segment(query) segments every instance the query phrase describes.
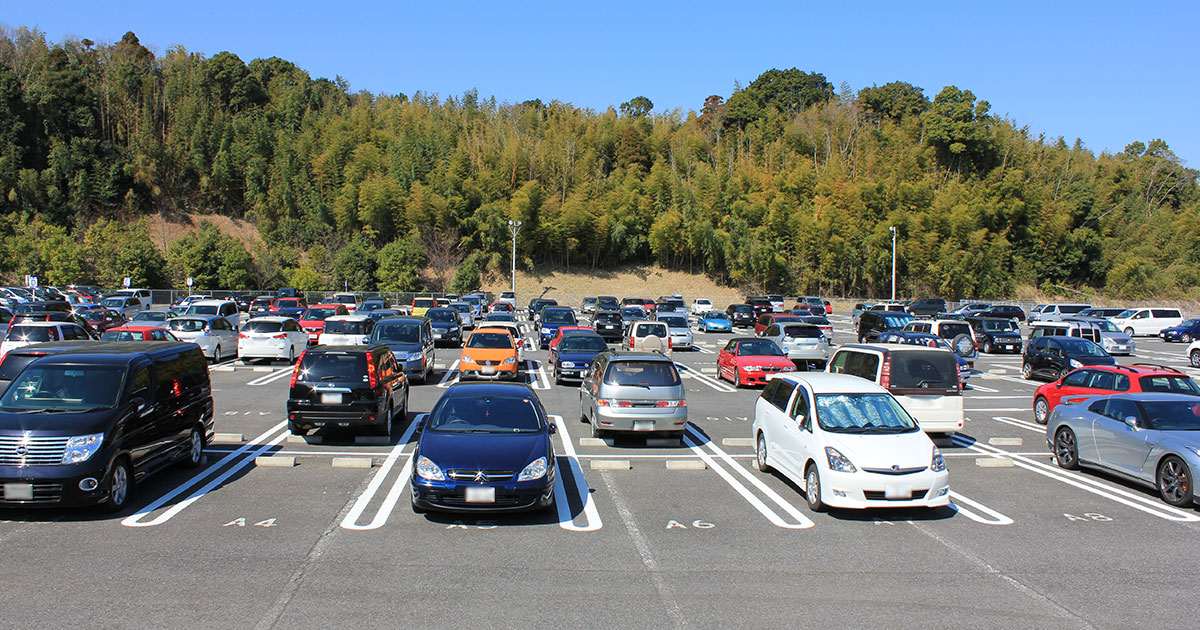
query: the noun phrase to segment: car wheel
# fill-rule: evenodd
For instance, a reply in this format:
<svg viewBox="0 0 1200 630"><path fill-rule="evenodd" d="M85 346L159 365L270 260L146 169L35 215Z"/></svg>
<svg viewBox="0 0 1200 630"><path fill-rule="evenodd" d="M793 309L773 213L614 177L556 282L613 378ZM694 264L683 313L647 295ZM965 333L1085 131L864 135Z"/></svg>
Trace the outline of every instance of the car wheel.
<svg viewBox="0 0 1200 630"><path fill-rule="evenodd" d="M765 436L760 432L757 439L756 454L756 467L761 472L769 472L771 469L767 462L767 446Z"/></svg>
<svg viewBox="0 0 1200 630"><path fill-rule="evenodd" d="M1190 362L1193 367L1200 367L1200 349L1192 351L1190 355Z"/></svg>
<svg viewBox="0 0 1200 630"><path fill-rule="evenodd" d="M1056 434L1054 444L1054 451L1056 462L1062 468L1072 470L1079 468L1077 442L1075 433L1069 428L1063 426Z"/></svg>
<svg viewBox="0 0 1200 630"><path fill-rule="evenodd" d="M105 485L107 497L100 507L107 512L117 512L124 508L128 502L132 481L132 475L127 459L122 457L114 462Z"/></svg>
<svg viewBox="0 0 1200 630"><path fill-rule="evenodd" d="M1039 395L1035 400L1033 409L1035 420L1038 424L1046 424L1049 411L1048 408L1048 402L1046 398Z"/></svg>
<svg viewBox="0 0 1200 630"><path fill-rule="evenodd" d="M1033 379L1033 374L1032 367L1026 362L1022 364L1022 375L1024 379L1029 380Z"/></svg>
<svg viewBox="0 0 1200 630"><path fill-rule="evenodd" d="M816 464L810 464L806 472L806 479L805 496L809 509L814 512L821 512L825 511L826 507L821 498L821 488L818 469Z"/></svg>
<svg viewBox="0 0 1200 630"><path fill-rule="evenodd" d="M1193 337L1188 333L1183 333L1180 337L1181 342L1187 344L1191 343Z"/></svg>
<svg viewBox="0 0 1200 630"><path fill-rule="evenodd" d="M1131 327L1126 327L1128 328L1124 329L1125 334L1131 338L1134 337L1134 329Z"/></svg>
<svg viewBox="0 0 1200 630"><path fill-rule="evenodd" d="M1168 456L1158 465L1157 486L1163 500L1174 507L1189 507L1193 500L1192 476L1185 462L1175 456Z"/></svg>
<svg viewBox="0 0 1200 630"><path fill-rule="evenodd" d="M969 335L965 334L960 334L952 340L952 346L958 355L965 358L969 356L974 349L974 343Z"/></svg>
<svg viewBox="0 0 1200 630"><path fill-rule="evenodd" d="M184 467L189 468L197 468L204 462L204 451L205 444L204 435L200 428L193 428L189 436L187 456L182 462Z"/></svg>
<svg viewBox="0 0 1200 630"><path fill-rule="evenodd" d="M601 438L606 437L606 431L599 429L595 420L589 422L591 431L590 430L591 437L596 438Z"/></svg>
<svg viewBox="0 0 1200 630"><path fill-rule="evenodd" d="M732 381L736 389L742 387L742 377L740 369L735 367L734 369Z"/></svg>
<svg viewBox="0 0 1200 630"><path fill-rule="evenodd" d="M983 348L984 353L990 354L995 352L995 347L989 342L985 342Z"/></svg>
<svg viewBox="0 0 1200 630"><path fill-rule="evenodd" d="M289 346L287 360L288 365L294 364L296 359L294 346Z"/></svg>
<svg viewBox="0 0 1200 630"><path fill-rule="evenodd" d="M376 429L380 435L389 437L392 435L393 419L395 410L391 402L389 402L387 413L385 415L385 421Z"/></svg>

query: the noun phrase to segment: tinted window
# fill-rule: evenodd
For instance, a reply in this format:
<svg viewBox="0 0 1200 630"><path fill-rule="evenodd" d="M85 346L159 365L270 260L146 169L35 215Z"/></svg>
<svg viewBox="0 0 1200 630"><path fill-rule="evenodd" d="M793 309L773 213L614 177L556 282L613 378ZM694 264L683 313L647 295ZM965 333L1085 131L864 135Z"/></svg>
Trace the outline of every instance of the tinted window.
<svg viewBox="0 0 1200 630"><path fill-rule="evenodd" d="M162 322L166 320L166 312L150 311L143 311L135 316L132 321L138 322L139 321L145 321Z"/></svg>
<svg viewBox="0 0 1200 630"><path fill-rule="evenodd" d="M418 298L413 300L412 306L415 308L430 308L436 306L436 300L429 298Z"/></svg>
<svg viewBox="0 0 1200 630"><path fill-rule="evenodd" d="M299 372L300 376L299 380L307 381L365 380L367 376L366 357L361 353L330 353L326 352L316 353L308 352L305 356Z"/></svg>
<svg viewBox="0 0 1200 630"><path fill-rule="evenodd" d="M1066 354L1070 356L1107 356L1103 349L1094 343L1085 340L1067 337L1056 339L1057 343Z"/></svg>
<svg viewBox="0 0 1200 630"><path fill-rule="evenodd" d="M420 334L421 324L416 322L391 322L383 321L373 330L372 341L399 343L419 343L421 339Z"/></svg>
<svg viewBox="0 0 1200 630"><path fill-rule="evenodd" d="M485 396L481 397L451 396L442 399L432 412L427 428L439 432L504 433L519 433L536 432L542 429L542 422L537 407L532 398L511 396Z"/></svg>
<svg viewBox="0 0 1200 630"><path fill-rule="evenodd" d="M187 315L214 315L218 314L218 305L196 305L188 307L185 313Z"/></svg>
<svg viewBox="0 0 1200 630"><path fill-rule="evenodd" d="M1149 392L1174 393L1196 395L1200 395L1200 389L1190 377L1182 375L1158 375L1141 377L1139 381L1142 391Z"/></svg>
<svg viewBox="0 0 1200 630"><path fill-rule="evenodd" d="M953 354L948 352L919 351L892 352L890 362L890 388L938 388L949 389L958 387L957 362Z"/></svg>
<svg viewBox="0 0 1200 630"><path fill-rule="evenodd" d="M271 321L251 320L245 325L244 330L251 333L274 333L281 332L284 328L283 322Z"/></svg>
<svg viewBox="0 0 1200 630"><path fill-rule="evenodd" d="M737 356L785 356L783 352L775 342L766 340L760 341L742 341L737 344Z"/></svg>
<svg viewBox="0 0 1200 630"><path fill-rule="evenodd" d="M0 399L0 410L15 412L57 410L67 412L93 408L109 408L115 405L120 391L125 370L119 368L87 366L34 365L22 372Z"/></svg>
<svg viewBox="0 0 1200 630"><path fill-rule="evenodd" d="M323 332L331 334L364 335L370 334L372 328L373 320L368 319L363 321L327 320L324 323Z"/></svg>
<svg viewBox="0 0 1200 630"><path fill-rule="evenodd" d="M274 303L277 308L298 308L302 305L298 299L279 299Z"/></svg>
<svg viewBox="0 0 1200 630"><path fill-rule="evenodd" d="M427 316L432 322L447 323L457 323L459 319L456 311L449 309L439 308L441 309L432 309L427 312Z"/></svg>
<svg viewBox="0 0 1200 630"><path fill-rule="evenodd" d="M511 335L507 333L495 332L476 332L469 337L466 347L471 348L496 349L510 349L514 347L514 343Z"/></svg>
<svg viewBox="0 0 1200 630"><path fill-rule="evenodd" d="M1089 307L1086 305L1060 305L1058 308L1059 312L1065 314L1076 314Z"/></svg>
<svg viewBox="0 0 1200 630"><path fill-rule="evenodd" d="M662 324L642 324L644 325L637 326L634 332L634 336L641 338L651 336L656 336L664 338L670 335L666 326Z"/></svg>
<svg viewBox="0 0 1200 630"><path fill-rule="evenodd" d="M1181 314L1178 310L1172 309L1152 309L1153 317L1158 318L1180 318Z"/></svg>
<svg viewBox="0 0 1200 630"><path fill-rule="evenodd" d="M56 327L48 326L42 326L38 327L32 326L15 325L9 331L6 337L7 340L18 341L36 342L59 341L59 333Z"/></svg>
<svg viewBox="0 0 1200 630"><path fill-rule="evenodd" d="M1145 401L1141 403L1146 413L1147 427L1164 431L1193 431L1200 430L1200 404L1187 401Z"/></svg>
<svg viewBox="0 0 1200 630"><path fill-rule="evenodd" d="M780 383L773 395L772 403L781 410L787 411L787 403L791 395L795 388L795 384L789 381L778 379L772 381Z"/></svg>
<svg viewBox="0 0 1200 630"><path fill-rule="evenodd" d="M607 346L603 339L597 336L588 334L589 335L572 335L564 338L559 344L560 350L564 352L589 352L594 351L599 352L605 350Z"/></svg>
<svg viewBox="0 0 1200 630"><path fill-rule="evenodd" d="M673 386L681 384L680 377L674 365L666 361L642 361L631 360L627 361L616 361L611 363L605 375L604 382L608 384L619 385L664 386Z"/></svg>
<svg viewBox="0 0 1200 630"><path fill-rule="evenodd" d="M135 333L128 331L120 331L110 330L102 334L101 339L103 341L140 341L144 339L142 333Z"/></svg>
<svg viewBox="0 0 1200 630"><path fill-rule="evenodd" d="M1094 373L1088 370L1080 370L1070 374L1062 380L1062 385L1066 387L1087 387Z"/></svg>
<svg viewBox="0 0 1200 630"><path fill-rule="evenodd" d="M970 326L965 323L942 323L939 328L939 336L949 339L952 339L961 333L970 336Z"/></svg>
<svg viewBox="0 0 1200 630"><path fill-rule="evenodd" d="M573 312L569 310L548 309L542 312L541 320L543 324L576 324L576 319Z"/></svg>

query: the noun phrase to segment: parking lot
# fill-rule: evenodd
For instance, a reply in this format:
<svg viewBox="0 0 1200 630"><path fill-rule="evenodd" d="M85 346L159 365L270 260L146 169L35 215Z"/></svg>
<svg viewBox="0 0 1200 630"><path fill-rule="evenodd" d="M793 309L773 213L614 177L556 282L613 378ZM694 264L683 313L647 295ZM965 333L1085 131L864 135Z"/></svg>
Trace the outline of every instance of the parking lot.
<svg viewBox="0 0 1200 630"><path fill-rule="evenodd" d="M211 627L543 627L786 626L1173 627L1187 624L1195 610L1192 569L1200 560L1188 537L1200 534L1200 510L1171 508L1152 491L1091 471L1069 472L1056 467L1030 409L1037 383L1020 378L1020 355L979 355L966 397L967 425L940 445L951 470L951 509L810 513L798 488L780 476L754 470L750 428L757 389L738 389L716 378L716 353L730 335L696 333L697 349L674 352L687 386L690 425L683 443L589 439L576 386L552 384L543 351L526 352L526 376L558 426L557 508L548 513L498 516L416 515L408 504L414 422L456 378L457 348L438 348L435 379L412 387L408 421L390 441L334 435L290 437L284 416L291 366L224 363L211 368L218 436L199 471L170 471L136 487L131 509L112 516L86 510L35 510L0 513L0 560L11 569L0 599L9 627L89 623L102 626L166 626L201 618ZM1190 373L1182 346L1140 337L1134 362L1165 364ZM832 314L836 343L853 342L849 314Z"/></svg>

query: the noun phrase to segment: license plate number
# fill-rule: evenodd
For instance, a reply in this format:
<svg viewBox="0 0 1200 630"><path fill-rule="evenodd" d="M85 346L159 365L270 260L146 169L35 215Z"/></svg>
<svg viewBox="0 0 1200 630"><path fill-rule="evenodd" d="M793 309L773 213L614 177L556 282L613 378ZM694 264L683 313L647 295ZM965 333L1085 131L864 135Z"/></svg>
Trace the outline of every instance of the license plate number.
<svg viewBox="0 0 1200 630"><path fill-rule="evenodd" d="M343 393L321 393L321 403L328 405L340 405L343 401Z"/></svg>
<svg viewBox="0 0 1200 630"><path fill-rule="evenodd" d="M634 421L632 427L634 431L653 431L655 425L654 421Z"/></svg>
<svg viewBox="0 0 1200 630"><path fill-rule="evenodd" d="M907 485L893 484L886 484L884 494L886 499L912 499L912 491L911 486Z"/></svg>
<svg viewBox="0 0 1200 630"><path fill-rule="evenodd" d="M7 500L33 500L33 485L28 483L7 483L3 485L4 498Z"/></svg>
<svg viewBox="0 0 1200 630"><path fill-rule="evenodd" d="M433 337L436 339L440 339L442 338L442 334L440 333L434 333Z"/></svg>
<svg viewBox="0 0 1200 630"><path fill-rule="evenodd" d="M495 503L495 488L490 486L468 486L465 490L465 501L469 503Z"/></svg>

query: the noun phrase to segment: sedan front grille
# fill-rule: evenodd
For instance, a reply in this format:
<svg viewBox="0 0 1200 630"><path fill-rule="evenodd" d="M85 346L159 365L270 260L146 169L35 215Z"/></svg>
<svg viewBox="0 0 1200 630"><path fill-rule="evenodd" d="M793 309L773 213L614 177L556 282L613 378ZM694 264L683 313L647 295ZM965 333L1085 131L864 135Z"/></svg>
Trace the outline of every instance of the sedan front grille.
<svg viewBox="0 0 1200 630"><path fill-rule="evenodd" d="M485 470L481 471L477 470L460 469L447 471L447 476L456 481L475 481L477 476L481 474L483 478L481 481L494 482L511 480L514 474L513 470Z"/></svg>
<svg viewBox="0 0 1200 630"><path fill-rule="evenodd" d="M33 498L26 500L9 500L0 495L0 505L23 505L36 504L57 503L62 500L62 495L63 485L58 483L32 483Z"/></svg>
<svg viewBox="0 0 1200 630"><path fill-rule="evenodd" d="M927 467L921 466L923 467L905 468L863 468L862 470L865 472L888 475L904 475L918 473L924 471Z"/></svg>
<svg viewBox="0 0 1200 630"><path fill-rule="evenodd" d="M15 466L19 467L60 465L70 437L0 436L0 466Z"/></svg>
<svg viewBox="0 0 1200 630"><path fill-rule="evenodd" d="M872 491L864 490L863 492L865 499L870 500L881 501L885 500L890 501L898 501L919 500L924 498L928 491L928 489L914 489L912 492L911 499L906 498L890 499L886 498L884 491Z"/></svg>

